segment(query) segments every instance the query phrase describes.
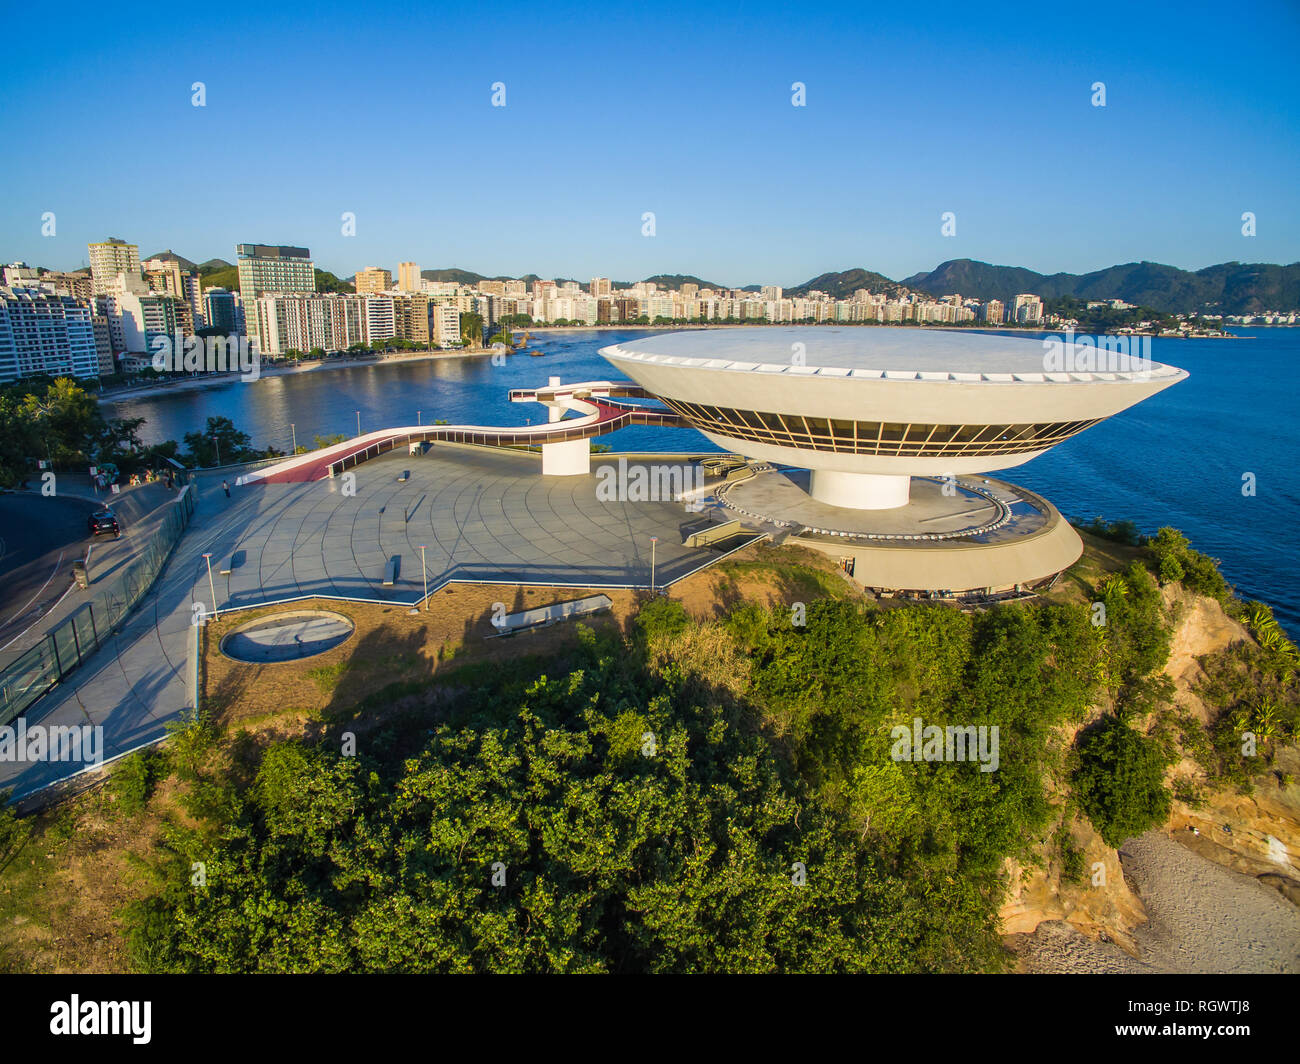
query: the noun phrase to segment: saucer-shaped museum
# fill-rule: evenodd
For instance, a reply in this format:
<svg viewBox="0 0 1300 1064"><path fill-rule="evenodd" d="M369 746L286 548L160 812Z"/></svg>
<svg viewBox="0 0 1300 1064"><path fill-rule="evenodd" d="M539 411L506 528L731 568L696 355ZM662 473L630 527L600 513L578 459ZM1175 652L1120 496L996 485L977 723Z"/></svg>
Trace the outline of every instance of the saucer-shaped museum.
<svg viewBox="0 0 1300 1064"><path fill-rule="evenodd" d="M617 378L512 389L511 402L546 406L547 421L510 426L422 424L389 427L242 474L237 485L305 482L351 475L356 466L400 447L413 456L469 444L462 460L481 473L500 464L515 471L521 454L534 456L541 478L565 478L569 511L562 520L548 510L533 544L564 571L583 572L582 586L596 586L581 565L589 544L627 533L627 509L611 517L604 506L646 501L616 494L633 465L665 487L656 505L683 506L682 548L704 565L728 544L763 539L808 547L833 557L847 575L873 593L986 601L1029 594L1054 582L1084 551L1081 538L1048 499L986 473L1017 466L1186 377L1184 371L1090 342L914 328L820 326L809 328L747 327L656 334L607 346L600 353L619 371ZM645 455L592 454L591 440L629 425L696 428L727 454L688 450ZM529 487L515 479L507 500L494 503L512 528L533 513ZM631 537L600 563L614 573L620 558L635 557L645 544ZM655 587L653 538L643 586ZM462 539L454 518L446 533L453 544ZM483 448L510 451L497 462ZM596 489L613 484L613 501Z"/></svg>
<svg viewBox="0 0 1300 1064"><path fill-rule="evenodd" d="M910 477L970 474L1016 466L1186 377L1184 371L1110 350L1023 337L911 328L825 326L812 328L743 328L662 334L611 345L600 352L612 364L720 446L749 458L809 469L811 497L829 505L851 509L890 509L908 505Z"/></svg>

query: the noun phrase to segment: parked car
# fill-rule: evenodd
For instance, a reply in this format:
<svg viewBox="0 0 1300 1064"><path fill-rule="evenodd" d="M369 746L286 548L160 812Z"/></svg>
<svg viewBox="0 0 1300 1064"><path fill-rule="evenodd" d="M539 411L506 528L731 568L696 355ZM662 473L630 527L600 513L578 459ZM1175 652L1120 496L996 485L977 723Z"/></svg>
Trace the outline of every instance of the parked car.
<svg viewBox="0 0 1300 1064"><path fill-rule="evenodd" d="M88 522L89 532L92 537L110 533L115 536L120 536L120 527L115 514L111 510L105 509L91 513Z"/></svg>

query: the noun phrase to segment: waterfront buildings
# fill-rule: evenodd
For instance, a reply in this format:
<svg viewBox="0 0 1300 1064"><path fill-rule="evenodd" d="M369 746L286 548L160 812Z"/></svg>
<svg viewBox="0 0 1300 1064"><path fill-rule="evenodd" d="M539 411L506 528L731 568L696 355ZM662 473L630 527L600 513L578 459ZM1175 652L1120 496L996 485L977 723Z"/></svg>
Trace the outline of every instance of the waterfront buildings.
<svg viewBox="0 0 1300 1064"><path fill-rule="evenodd" d="M306 353L316 348L329 352L343 350L354 344L365 342L367 301L363 296L302 292L264 294L246 306L250 336L255 326L262 354L281 358L291 350Z"/></svg>
<svg viewBox="0 0 1300 1064"><path fill-rule="evenodd" d="M1033 324L1040 323L1043 319L1043 302L1041 298L1032 294L1019 294L1015 296L1011 311L1011 320L1018 324Z"/></svg>
<svg viewBox="0 0 1300 1064"><path fill-rule="evenodd" d="M185 302L188 306L191 320L195 327L205 324L200 278L197 270L184 268L176 260L156 258L145 261L142 265L144 280L153 291L170 295Z"/></svg>
<svg viewBox="0 0 1300 1064"><path fill-rule="evenodd" d="M432 342L440 346L448 346L461 343L460 309L453 304L436 304L429 307L429 319Z"/></svg>
<svg viewBox="0 0 1300 1064"><path fill-rule="evenodd" d="M37 288L16 288L7 286L0 287L0 384L37 374L80 378L97 377L102 373L93 312L87 301Z"/></svg>
<svg viewBox="0 0 1300 1064"><path fill-rule="evenodd" d="M238 244L236 250L241 302L245 308L247 333L251 341L267 350L265 336L261 331L262 315L254 311L260 297L269 293L312 293L316 291L314 263L307 248L292 246L249 244Z"/></svg>
<svg viewBox="0 0 1300 1064"><path fill-rule="evenodd" d="M369 343L379 340L396 338L394 303L390 296L380 295L362 295L365 317L365 340Z"/></svg>

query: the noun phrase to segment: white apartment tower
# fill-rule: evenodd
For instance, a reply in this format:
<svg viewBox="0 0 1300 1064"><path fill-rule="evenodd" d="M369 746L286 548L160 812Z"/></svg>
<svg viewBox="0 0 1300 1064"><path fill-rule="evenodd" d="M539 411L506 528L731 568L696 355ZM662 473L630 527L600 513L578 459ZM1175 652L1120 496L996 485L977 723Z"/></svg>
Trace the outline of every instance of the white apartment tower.
<svg viewBox="0 0 1300 1064"><path fill-rule="evenodd" d="M107 294L114 289L119 274L125 273L134 277L141 276L141 266L137 244L129 244L118 238L110 238L104 242L88 244L89 257L94 295Z"/></svg>

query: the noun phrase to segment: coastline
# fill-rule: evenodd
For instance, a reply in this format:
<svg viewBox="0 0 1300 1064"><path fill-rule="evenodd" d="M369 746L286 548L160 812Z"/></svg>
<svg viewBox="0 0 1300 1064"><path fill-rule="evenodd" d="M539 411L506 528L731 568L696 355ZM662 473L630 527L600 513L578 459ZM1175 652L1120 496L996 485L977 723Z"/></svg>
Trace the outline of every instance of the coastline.
<svg viewBox="0 0 1300 1064"><path fill-rule="evenodd" d="M469 349L430 350L399 355L395 354L373 359L342 359L304 364L277 365L261 369L257 380L325 371L462 357L468 358L489 356L494 353L492 348ZM162 395L203 389L241 381L241 374L237 372L187 378L167 383L154 383L98 394L99 401L105 405Z"/></svg>
<svg viewBox="0 0 1300 1064"><path fill-rule="evenodd" d="M1031 334L1059 331L1048 327L1021 328L1010 324L994 325L979 324L963 325L866 322L772 323L764 321L760 323L682 323L654 325L619 324L602 323L594 325L568 326L528 326L517 331L526 331L530 336L541 333L569 333L636 330L657 331L706 331L730 329L748 329L768 327L847 327L856 328L899 327L926 330L965 332L1011 332ZM1174 340L1191 339L1253 339L1254 337L1227 334L1215 336L1207 335L1165 335L1147 332L1117 333L1102 333L1076 332L1075 335L1115 335ZM1242 326L1238 328L1252 328L1255 326Z"/></svg>

